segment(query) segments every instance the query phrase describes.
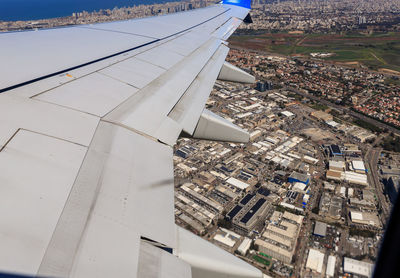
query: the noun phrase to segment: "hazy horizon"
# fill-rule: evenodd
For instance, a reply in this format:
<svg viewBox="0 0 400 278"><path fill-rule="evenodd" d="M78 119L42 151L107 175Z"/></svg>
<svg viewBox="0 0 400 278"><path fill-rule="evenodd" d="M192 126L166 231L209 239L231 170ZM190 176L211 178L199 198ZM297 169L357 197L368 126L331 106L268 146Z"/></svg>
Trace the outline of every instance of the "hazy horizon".
<svg viewBox="0 0 400 278"><path fill-rule="evenodd" d="M149 4L171 2L171 0L0 0L0 21L32 20L69 16L76 12L88 11L89 12L102 9L112 9L115 7L120 7L144 4ZM181 0L174 0L177 1Z"/></svg>

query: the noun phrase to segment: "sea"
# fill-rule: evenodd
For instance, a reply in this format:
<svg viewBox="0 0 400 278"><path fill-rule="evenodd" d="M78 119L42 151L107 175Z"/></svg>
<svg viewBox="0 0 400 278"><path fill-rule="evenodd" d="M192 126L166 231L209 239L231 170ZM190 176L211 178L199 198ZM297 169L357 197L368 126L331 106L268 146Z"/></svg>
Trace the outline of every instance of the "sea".
<svg viewBox="0 0 400 278"><path fill-rule="evenodd" d="M0 0L0 21L32 20L69 16L73 14L71 13L85 11L90 12L102 9L112 9L115 7L126 7L135 5L171 2L171 0Z"/></svg>

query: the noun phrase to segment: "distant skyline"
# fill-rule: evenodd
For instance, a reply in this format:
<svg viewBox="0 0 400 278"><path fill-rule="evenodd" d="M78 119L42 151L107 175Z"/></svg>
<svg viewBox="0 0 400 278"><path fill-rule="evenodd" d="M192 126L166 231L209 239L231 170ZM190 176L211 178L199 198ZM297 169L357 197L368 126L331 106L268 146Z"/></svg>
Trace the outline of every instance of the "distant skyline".
<svg viewBox="0 0 400 278"><path fill-rule="evenodd" d="M172 2L171 0L0 0L0 21L32 20L68 16L72 15L72 13L86 11L90 12L102 9L111 9L115 7L134 6L132 5L150 4ZM175 0L178 1L182 0Z"/></svg>

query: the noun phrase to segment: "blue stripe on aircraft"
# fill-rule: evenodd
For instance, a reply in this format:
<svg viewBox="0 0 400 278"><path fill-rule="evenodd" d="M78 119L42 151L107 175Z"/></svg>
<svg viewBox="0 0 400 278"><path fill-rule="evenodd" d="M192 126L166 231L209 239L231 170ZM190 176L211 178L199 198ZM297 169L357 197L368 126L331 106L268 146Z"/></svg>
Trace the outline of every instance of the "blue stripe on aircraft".
<svg viewBox="0 0 400 278"><path fill-rule="evenodd" d="M251 7L251 0L223 0L222 3L225 4L235 5L238 6L250 9Z"/></svg>

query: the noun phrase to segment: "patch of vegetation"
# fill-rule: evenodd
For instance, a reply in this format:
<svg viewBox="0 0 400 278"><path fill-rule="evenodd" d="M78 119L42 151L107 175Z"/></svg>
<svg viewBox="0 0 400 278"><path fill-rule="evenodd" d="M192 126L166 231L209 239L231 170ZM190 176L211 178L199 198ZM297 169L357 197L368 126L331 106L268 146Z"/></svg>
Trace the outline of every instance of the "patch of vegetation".
<svg viewBox="0 0 400 278"><path fill-rule="evenodd" d="M385 84L389 85L393 85L400 86L400 78L388 78L386 79L385 80Z"/></svg>
<svg viewBox="0 0 400 278"><path fill-rule="evenodd" d="M267 258L272 259L272 257L268 255L261 252L259 252L259 256L260 255Z"/></svg>
<svg viewBox="0 0 400 278"><path fill-rule="evenodd" d="M383 141L381 144L383 149L387 151L400 152L400 137L394 136L387 136Z"/></svg>
<svg viewBox="0 0 400 278"><path fill-rule="evenodd" d="M295 99L296 100L301 101L303 100L303 96L300 95L295 93L290 93L289 92L288 97L291 97Z"/></svg>
<svg viewBox="0 0 400 278"><path fill-rule="evenodd" d="M338 111L339 110L333 109L329 112L332 116L337 117L338 117L342 114Z"/></svg>
<svg viewBox="0 0 400 278"><path fill-rule="evenodd" d="M314 52L327 53L332 53L335 55L323 59L326 60L355 63L359 62L375 70L383 68L400 71L400 32L379 33L367 34L353 32L342 35L328 34L290 34L282 32L275 33L258 30L256 33L247 32L245 35L237 33L231 39L233 45L237 44L238 46L250 49L265 51L286 55L300 55L307 56Z"/></svg>
<svg viewBox="0 0 400 278"><path fill-rule="evenodd" d="M350 236L359 236L372 238L375 237L376 233L374 231L358 229L356 228L350 228L349 233Z"/></svg>
<svg viewBox="0 0 400 278"><path fill-rule="evenodd" d="M316 110L320 110L324 111L330 108L326 105L318 103L316 103L314 104L310 107Z"/></svg>
<svg viewBox="0 0 400 278"><path fill-rule="evenodd" d="M357 119L353 121L353 123L363 128L370 130L370 131L379 133L382 132L381 128L378 127L371 123L364 121L360 119Z"/></svg>
<svg viewBox="0 0 400 278"><path fill-rule="evenodd" d="M333 120L338 123L341 124L344 122L339 118L337 117L334 117Z"/></svg>
<svg viewBox="0 0 400 278"><path fill-rule="evenodd" d="M263 258L259 256L255 255L254 254L253 259L258 262L267 266L271 265L270 264L270 261Z"/></svg>

